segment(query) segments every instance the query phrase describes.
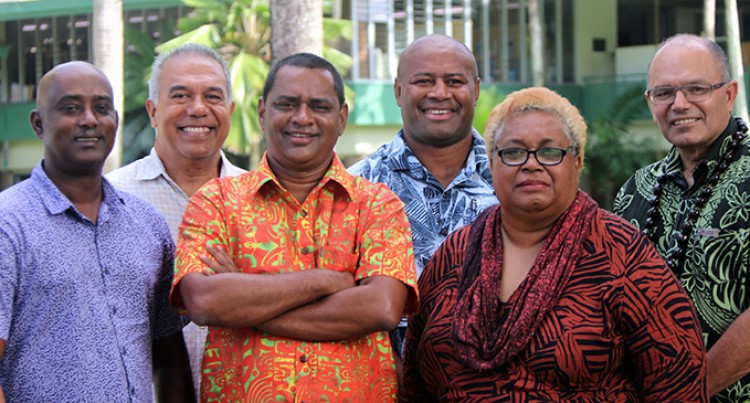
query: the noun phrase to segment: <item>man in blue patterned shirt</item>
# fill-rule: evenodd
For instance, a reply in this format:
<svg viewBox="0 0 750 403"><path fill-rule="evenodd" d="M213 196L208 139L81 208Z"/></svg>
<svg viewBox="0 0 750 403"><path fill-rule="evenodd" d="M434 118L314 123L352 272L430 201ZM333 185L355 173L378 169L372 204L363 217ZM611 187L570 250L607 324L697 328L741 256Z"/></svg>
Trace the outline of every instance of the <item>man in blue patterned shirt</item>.
<svg viewBox="0 0 750 403"><path fill-rule="evenodd" d="M180 319L167 303L172 277L174 246L166 223L156 210L144 201L118 191L102 177L103 164L113 145L119 117L113 106L111 84L99 69L85 62L70 62L55 67L39 81L36 109L30 115L31 127L44 144L44 158L33 170L30 178L0 193L0 401L21 402L152 402L152 381L159 401L182 402L194 401L188 358L182 338Z"/></svg>
<svg viewBox="0 0 750 403"><path fill-rule="evenodd" d="M448 234L473 221L482 210L497 203L483 139L472 126L474 111L480 88L476 61L471 51L462 43L448 36L432 34L418 39L408 46L401 55L394 87L395 95L402 114L403 127L392 141L382 146L368 158L352 166L349 171L375 182L385 183L403 200L412 229L417 273L418 277L429 259ZM396 332L391 333L395 351L400 354L406 323L403 319Z"/></svg>

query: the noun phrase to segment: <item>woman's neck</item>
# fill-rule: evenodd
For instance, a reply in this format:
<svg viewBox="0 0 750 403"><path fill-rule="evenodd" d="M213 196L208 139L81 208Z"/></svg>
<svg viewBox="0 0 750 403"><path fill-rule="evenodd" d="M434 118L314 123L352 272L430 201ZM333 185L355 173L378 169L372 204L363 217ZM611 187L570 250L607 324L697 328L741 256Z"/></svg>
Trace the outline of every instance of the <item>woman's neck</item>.
<svg viewBox="0 0 750 403"><path fill-rule="evenodd" d="M543 243L546 239L552 226L533 229L532 230L516 228L503 222L502 225L503 240L507 241L520 248L533 248Z"/></svg>

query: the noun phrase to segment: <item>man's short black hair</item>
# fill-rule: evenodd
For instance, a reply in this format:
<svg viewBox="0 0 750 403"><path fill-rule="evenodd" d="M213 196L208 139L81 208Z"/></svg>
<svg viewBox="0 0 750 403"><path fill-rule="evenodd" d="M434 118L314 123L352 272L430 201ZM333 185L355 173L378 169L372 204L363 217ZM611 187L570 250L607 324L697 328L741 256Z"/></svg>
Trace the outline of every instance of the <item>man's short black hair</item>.
<svg viewBox="0 0 750 403"><path fill-rule="evenodd" d="M344 86L342 77L337 70L331 63L319 56L309 53L302 52L290 55L280 60L274 64L269 72L264 85L263 92L263 99L266 100L275 83L275 79L279 69L284 66L292 66L313 69L323 69L329 71L333 77L334 89L339 102L339 106L343 105L345 101Z"/></svg>

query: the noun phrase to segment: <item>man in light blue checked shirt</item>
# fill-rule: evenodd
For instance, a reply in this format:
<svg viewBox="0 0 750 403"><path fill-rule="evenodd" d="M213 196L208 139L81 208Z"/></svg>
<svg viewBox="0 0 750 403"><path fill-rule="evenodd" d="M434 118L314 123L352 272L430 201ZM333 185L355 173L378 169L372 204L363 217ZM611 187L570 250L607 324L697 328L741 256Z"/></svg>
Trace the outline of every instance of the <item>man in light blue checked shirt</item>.
<svg viewBox="0 0 750 403"><path fill-rule="evenodd" d="M108 174L107 178L119 189L133 194L152 204L166 218L172 238L176 241L179 226L191 195L212 178L239 175L246 171L231 164L221 151L221 147L228 135L233 107L230 78L225 61L211 49L198 44L185 44L159 56L154 62L149 83L149 97L146 104L152 126L157 132L155 143L149 155ZM184 327L183 332L189 355L195 390L198 395L201 377L201 366L207 329L191 322Z"/></svg>

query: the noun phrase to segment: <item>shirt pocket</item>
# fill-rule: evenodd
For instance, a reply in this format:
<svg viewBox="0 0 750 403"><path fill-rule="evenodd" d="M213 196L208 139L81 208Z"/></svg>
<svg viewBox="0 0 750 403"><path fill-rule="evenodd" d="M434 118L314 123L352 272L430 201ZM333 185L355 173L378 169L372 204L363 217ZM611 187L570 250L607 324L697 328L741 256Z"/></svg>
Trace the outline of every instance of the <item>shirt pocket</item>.
<svg viewBox="0 0 750 403"><path fill-rule="evenodd" d="M355 273L359 259L359 255L348 251L341 250L334 247L325 247L320 249L319 254L319 267L337 271Z"/></svg>

